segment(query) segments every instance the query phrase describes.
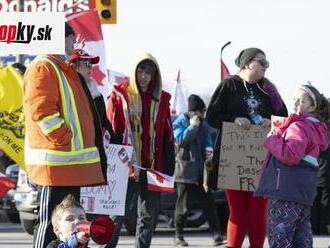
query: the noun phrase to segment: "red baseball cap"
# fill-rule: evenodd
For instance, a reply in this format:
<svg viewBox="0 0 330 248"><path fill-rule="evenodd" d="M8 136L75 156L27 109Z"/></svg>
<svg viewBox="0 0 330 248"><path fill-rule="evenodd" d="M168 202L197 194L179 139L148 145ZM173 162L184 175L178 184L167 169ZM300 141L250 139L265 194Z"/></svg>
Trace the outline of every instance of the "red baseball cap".
<svg viewBox="0 0 330 248"><path fill-rule="evenodd" d="M99 56L97 56L89 55L88 53L81 49L78 49L74 50L73 54L69 57L68 61L71 62L72 62L77 59L86 59L90 60L92 64L98 64L99 62Z"/></svg>

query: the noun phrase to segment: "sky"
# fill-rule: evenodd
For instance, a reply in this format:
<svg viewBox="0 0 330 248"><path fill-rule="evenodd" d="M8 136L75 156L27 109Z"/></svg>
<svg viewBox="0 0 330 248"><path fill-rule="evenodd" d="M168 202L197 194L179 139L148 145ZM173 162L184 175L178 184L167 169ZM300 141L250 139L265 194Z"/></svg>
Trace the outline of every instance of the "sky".
<svg viewBox="0 0 330 248"><path fill-rule="evenodd" d="M142 52L150 52L159 62L165 89L173 93L178 70L181 69L181 79L189 94L199 94L205 97L210 97L220 81L220 69L219 64L221 47L228 41L233 42L224 51L223 58L231 73L236 74L238 70L233 61L240 51L248 47L257 47L262 49L270 63L270 67L265 74L277 87L290 110L293 93L299 85L309 81L322 92L325 96L330 97L330 69L330 38L329 31L330 17L329 12L330 2L326 0L188 0L138 0L117 0L117 25L102 25L106 48L108 68L129 75L136 56Z"/></svg>

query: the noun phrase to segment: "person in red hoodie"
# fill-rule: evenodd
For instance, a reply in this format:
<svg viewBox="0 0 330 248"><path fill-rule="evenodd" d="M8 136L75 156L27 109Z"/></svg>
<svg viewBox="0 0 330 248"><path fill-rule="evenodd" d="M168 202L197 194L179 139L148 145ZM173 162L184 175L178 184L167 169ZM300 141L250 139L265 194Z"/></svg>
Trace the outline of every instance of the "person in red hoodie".
<svg viewBox="0 0 330 248"><path fill-rule="evenodd" d="M143 54L137 61L134 67L129 81L123 82L115 86L108 100L107 116L112 125L114 133L123 137L122 143L132 145L134 149L132 164L130 171L126 200L126 212L133 201L133 195L138 193L138 215L136 231L136 240L135 247L141 247L145 248L150 247L152 237L154 220L157 216L157 208L161 193L148 190L147 183L146 172L143 168L150 168L168 175L173 175L175 166L174 139L172 126L170 116L170 94L162 90L162 83L161 76L158 64L155 58L149 54ZM118 237L123 218L118 217L115 221L116 228L113 240L106 247L114 247L118 241Z"/></svg>
<svg viewBox="0 0 330 248"><path fill-rule="evenodd" d="M262 168L257 189L255 193L258 196L265 197L270 199L270 205L268 211L268 219L267 228L269 244L271 248L288 247L313 248L313 238L310 221L311 209L316 193L317 176L319 168L318 158L321 152L326 150L329 145L329 140L328 129L330 126L330 105L326 98L319 93L317 89L310 85L301 85L297 91L294 98L294 109L296 113L291 115L286 119L278 130L275 129L269 133L264 145L268 153Z"/></svg>

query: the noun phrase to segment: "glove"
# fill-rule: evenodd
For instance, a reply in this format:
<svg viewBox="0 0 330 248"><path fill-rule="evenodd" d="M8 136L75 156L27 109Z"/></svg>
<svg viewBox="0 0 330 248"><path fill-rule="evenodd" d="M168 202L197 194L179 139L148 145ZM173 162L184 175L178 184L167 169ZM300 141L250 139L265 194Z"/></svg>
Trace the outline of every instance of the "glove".
<svg viewBox="0 0 330 248"><path fill-rule="evenodd" d="M190 125L198 127L200 124L200 118L196 115L194 115L194 116L190 118L189 123L190 121Z"/></svg>

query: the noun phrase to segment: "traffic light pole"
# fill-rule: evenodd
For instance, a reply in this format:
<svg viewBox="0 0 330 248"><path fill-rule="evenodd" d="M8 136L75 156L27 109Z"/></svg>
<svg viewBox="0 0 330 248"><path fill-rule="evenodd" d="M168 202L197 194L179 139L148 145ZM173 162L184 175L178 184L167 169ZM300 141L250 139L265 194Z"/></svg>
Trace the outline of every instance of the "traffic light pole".
<svg viewBox="0 0 330 248"><path fill-rule="evenodd" d="M22 54L20 54L16 56L16 62L23 64L24 64L24 58ZM19 0L19 12L23 12L24 10L24 0Z"/></svg>

